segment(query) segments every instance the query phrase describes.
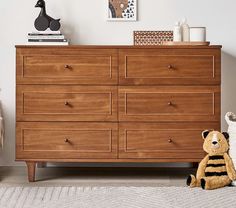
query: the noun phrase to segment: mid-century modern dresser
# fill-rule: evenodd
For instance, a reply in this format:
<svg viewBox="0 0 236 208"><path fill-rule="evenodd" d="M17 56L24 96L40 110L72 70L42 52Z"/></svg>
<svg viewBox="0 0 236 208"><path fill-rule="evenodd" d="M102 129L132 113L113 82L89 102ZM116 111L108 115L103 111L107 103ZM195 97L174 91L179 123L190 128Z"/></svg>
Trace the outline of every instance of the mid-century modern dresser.
<svg viewBox="0 0 236 208"><path fill-rule="evenodd" d="M126 46L16 46L16 160L27 162L29 181L34 181L36 163L47 162L142 162L199 162L203 156L201 132L205 129L220 129L221 59L221 46L158 46L148 47Z"/></svg>

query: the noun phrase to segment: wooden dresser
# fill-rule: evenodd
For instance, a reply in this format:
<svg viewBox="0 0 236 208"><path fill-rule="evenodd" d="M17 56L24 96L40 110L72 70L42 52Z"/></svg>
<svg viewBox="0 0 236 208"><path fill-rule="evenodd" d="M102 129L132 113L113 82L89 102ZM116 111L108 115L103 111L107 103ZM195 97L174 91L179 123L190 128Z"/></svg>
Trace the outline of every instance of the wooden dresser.
<svg viewBox="0 0 236 208"><path fill-rule="evenodd" d="M221 55L221 46L168 46L146 47L122 46L67 46L63 47L29 46L17 46L16 55L16 160L27 162L29 181L34 181L36 163L43 162L199 162L204 156L202 145L201 132L205 129L220 129Z"/></svg>

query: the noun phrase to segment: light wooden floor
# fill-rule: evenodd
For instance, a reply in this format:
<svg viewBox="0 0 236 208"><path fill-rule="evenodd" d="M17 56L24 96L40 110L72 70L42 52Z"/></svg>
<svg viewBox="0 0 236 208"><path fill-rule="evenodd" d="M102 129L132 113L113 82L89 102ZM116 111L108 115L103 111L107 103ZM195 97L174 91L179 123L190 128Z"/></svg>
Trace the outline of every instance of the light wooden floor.
<svg viewBox="0 0 236 208"><path fill-rule="evenodd" d="M37 168L37 177L36 175L37 182L33 183L28 183L27 178L26 167L0 167L0 183L2 186L7 185L11 185L50 186L65 186L69 185L84 186L186 186L186 180L187 176L191 173L195 173L197 169L185 168L122 168L118 167L112 168L55 168L51 167L45 168Z"/></svg>

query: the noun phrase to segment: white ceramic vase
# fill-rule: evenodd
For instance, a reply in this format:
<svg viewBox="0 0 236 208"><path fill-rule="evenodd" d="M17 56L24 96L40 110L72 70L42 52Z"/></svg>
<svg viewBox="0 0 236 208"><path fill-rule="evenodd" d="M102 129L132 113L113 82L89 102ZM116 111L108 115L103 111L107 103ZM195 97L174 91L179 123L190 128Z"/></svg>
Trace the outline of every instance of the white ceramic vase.
<svg viewBox="0 0 236 208"><path fill-rule="evenodd" d="M232 159L232 160L234 164L235 169L236 167L236 115L234 113L230 112L228 112L227 114L226 112L225 119L228 125L229 141L229 146L230 146L229 150L229 154ZM233 181L232 185L236 186L236 181Z"/></svg>

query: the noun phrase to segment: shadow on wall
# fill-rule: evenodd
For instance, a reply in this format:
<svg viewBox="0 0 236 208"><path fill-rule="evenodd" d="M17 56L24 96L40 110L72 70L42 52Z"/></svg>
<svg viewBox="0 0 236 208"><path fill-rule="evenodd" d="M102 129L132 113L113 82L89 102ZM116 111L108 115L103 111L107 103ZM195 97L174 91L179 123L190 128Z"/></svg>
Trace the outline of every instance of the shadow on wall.
<svg viewBox="0 0 236 208"><path fill-rule="evenodd" d="M228 128L224 118L226 112L230 111L236 113L236 57L223 51L222 54L222 94L221 101L222 105L221 116L221 120L222 124L221 125L222 131L226 131L227 129Z"/></svg>
<svg viewBox="0 0 236 208"><path fill-rule="evenodd" d="M62 31L62 35L63 33L68 40L69 40L70 44L76 44L72 41L78 39L79 39L79 35L77 31L75 30L74 26L69 23L65 24L61 30Z"/></svg>

